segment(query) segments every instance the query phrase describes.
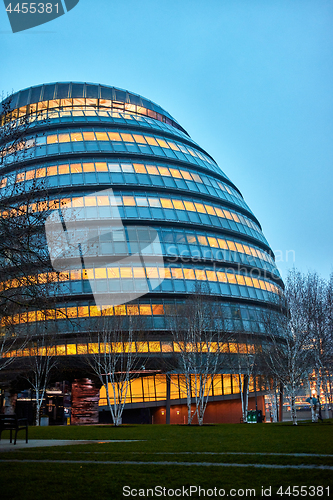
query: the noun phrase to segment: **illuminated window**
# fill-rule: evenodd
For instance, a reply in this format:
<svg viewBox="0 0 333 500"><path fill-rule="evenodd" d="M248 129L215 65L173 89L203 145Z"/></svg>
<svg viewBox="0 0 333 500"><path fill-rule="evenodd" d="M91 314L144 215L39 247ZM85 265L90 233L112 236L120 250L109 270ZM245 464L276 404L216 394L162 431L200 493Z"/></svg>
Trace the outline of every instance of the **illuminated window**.
<svg viewBox="0 0 333 500"><path fill-rule="evenodd" d="M142 164L133 164L134 169L136 173L141 173L146 174L146 169L144 165Z"/></svg>
<svg viewBox="0 0 333 500"><path fill-rule="evenodd" d="M95 136L94 132L83 132L83 137L85 141L95 141Z"/></svg>

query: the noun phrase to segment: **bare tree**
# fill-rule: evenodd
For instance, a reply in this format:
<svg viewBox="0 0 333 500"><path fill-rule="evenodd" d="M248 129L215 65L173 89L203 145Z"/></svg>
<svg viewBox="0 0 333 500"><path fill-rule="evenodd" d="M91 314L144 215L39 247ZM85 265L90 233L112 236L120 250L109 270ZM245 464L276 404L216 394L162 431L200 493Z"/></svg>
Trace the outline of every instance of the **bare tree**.
<svg viewBox="0 0 333 500"><path fill-rule="evenodd" d="M25 364L26 375L24 377L29 383L35 394L36 402L35 425L39 427L40 419L40 414L47 386L50 380L50 376L57 363L55 340L53 335L49 332L45 330L42 334L31 338L28 343L28 347L30 351ZM48 321L47 312L45 312L45 320Z"/></svg>
<svg viewBox="0 0 333 500"><path fill-rule="evenodd" d="M269 370L273 377L282 384L290 401L291 413L293 424L297 426L296 397L299 393L302 383L307 380L309 372L313 364L313 341L311 333L308 328L308 318L306 314L306 285L302 274L295 270L291 270L288 276L284 295L279 297L275 310L266 313L263 318L263 322L268 340L265 346L265 359Z"/></svg>
<svg viewBox="0 0 333 500"><path fill-rule="evenodd" d="M122 415L126 402L130 385L130 381L138 376L143 360L140 354L140 340L142 343L142 338L140 334L139 321L138 317L130 315L128 316L102 316L99 331L95 334L91 334L91 343L93 347L86 357L86 361L91 370L98 378L103 387L105 388L107 400L114 426L120 426L122 419Z"/></svg>
<svg viewBox="0 0 333 500"><path fill-rule="evenodd" d="M187 398L188 420L190 426L196 414L199 425L203 424L204 416L210 394L216 374L220 371L223 361L224 343L229 339L230 334L225 327L223 304L214 302L208 297L209 290L201 284L197 284L193 295L183 304L170 311L170 324L174 342L178 353L178 368L181 374L180 381ZM192 400L195 404L195 410L192 414Z"/></svg>

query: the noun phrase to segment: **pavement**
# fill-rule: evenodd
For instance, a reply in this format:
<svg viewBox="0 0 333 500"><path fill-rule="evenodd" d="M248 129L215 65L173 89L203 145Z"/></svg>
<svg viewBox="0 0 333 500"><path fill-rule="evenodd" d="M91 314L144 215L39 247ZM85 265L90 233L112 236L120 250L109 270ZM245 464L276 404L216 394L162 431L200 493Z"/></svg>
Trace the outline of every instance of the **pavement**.
<svg viewBox="0 0 333 500"><path fill-rule="evenodd" d="M17 439L16 445L12 442L11 444L8 439L0 440L0 453L8 451L15 451L21 449L37 448L42 447L64 446L68 445L91 444L96 444L124 442L129 442L140 441L142 440L42 440L44 439L36 440L28 440L28 444L22 439Z"/></svg>

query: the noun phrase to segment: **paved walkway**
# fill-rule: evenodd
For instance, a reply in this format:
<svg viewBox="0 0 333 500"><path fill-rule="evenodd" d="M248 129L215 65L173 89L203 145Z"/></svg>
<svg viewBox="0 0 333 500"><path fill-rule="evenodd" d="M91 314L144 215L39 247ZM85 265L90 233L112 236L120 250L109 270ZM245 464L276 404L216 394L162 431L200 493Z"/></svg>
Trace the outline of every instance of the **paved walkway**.
<svg viewBox="0 0 333 500"><path fill-rule="evenodd" d="M234 467L243 468L248 467L272 469L293 469L324 470L333 470L333 466L319 465L306 465L302 464L298 465L259 464L221 463L199 462L174 462L162 461L158 462L152 461L110 461L78 460L55 460L47 459L43 460L25 459L21 460L17 459L10 459L6 460L0 460L0 463L30 463L61 464L78 464L82 465L86 464L103 465L146 465L177 466L188 466L221 467Z"/></svg>
<svg viewBox="0 0 333 500"><path fill-rule="evenodd" d="M124 442L143 441L141 440L29 440L27 444L23 439L17 440L16 446L7 439L0 441L0 452L11 451L15 451L21 449L26 449L40 447L67 446L66 445L95 444Z"/></svg>

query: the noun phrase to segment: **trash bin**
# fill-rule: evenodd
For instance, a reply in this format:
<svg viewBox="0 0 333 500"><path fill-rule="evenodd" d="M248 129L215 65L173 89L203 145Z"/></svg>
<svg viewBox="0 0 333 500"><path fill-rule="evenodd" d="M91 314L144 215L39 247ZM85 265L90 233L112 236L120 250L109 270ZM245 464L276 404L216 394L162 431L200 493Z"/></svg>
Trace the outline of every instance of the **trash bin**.
<svg viewBox="0 0 333 500"><path fill-rule="evenodd" d="M262 410L258 410L256 411L257 417L257 423L262 423L263 421L263 419Z"/></svg>
<svg viewBox="0 0 333 500"><path fill-rule="evenodd" d="M257 418L256 411L254 410L249 410L247 413L247 423L257 423Z"/></svg>

